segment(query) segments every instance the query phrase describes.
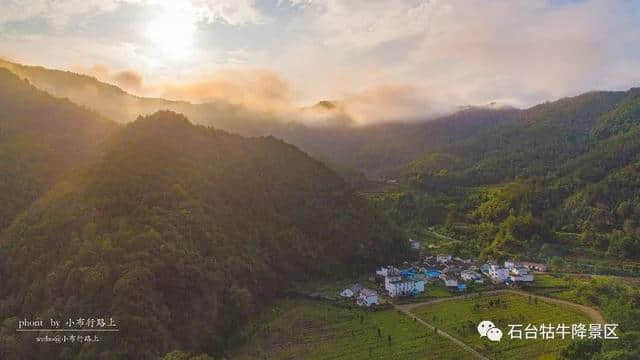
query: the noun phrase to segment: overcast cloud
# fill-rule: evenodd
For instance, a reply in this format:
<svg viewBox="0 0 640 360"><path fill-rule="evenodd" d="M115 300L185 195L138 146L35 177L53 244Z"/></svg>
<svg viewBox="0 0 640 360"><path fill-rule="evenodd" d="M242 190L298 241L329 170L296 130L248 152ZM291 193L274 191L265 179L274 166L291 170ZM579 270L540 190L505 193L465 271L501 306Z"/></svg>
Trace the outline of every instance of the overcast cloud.
<svg viewBox="0 0 640 360"><path fill-rule="evenodd" d="M523 0L412 0L382 1L360 0L181 0L171 1L149 0L38 0L25 3L11 0L0 0L0 55L27 63L86 72L140 95L162 95L195 101L224 97L241 98L263 96L280 106L309 104L322 99L342 99L353 107L360 122L423 118L464 105L480 105L495 101L520 107L596 89L623 89L640 85L640 0L537 1ZM258 76L259 84L274 84L274 91L259 87L245 93L243 87L257 87L253 75Z"/></svg>

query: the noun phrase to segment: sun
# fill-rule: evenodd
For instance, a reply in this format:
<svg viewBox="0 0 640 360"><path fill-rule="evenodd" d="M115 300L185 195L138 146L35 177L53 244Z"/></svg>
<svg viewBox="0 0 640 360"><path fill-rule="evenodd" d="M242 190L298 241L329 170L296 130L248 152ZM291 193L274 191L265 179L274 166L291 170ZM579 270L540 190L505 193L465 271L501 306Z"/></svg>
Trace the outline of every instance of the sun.
<svg viewBox="0 0 640 360"><path fill-rule="evenodd" d="M193 44L196 27L195 20L193 16L186 12L177 10L173 11L166 10L147 25L146 34L152 44L160 50L164 55L179 58L188 56Z"/></svg>

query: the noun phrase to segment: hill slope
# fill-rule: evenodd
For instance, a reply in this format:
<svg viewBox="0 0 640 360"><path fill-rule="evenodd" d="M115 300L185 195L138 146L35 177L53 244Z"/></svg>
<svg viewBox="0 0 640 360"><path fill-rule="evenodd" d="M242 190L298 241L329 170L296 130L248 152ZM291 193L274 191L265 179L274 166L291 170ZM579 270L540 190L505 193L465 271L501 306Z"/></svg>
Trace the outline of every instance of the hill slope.
<svg viewBox="0 0 640 360"><path fill-rule="evenodd" d="M86 163L97 155L100 144L117 125L95 113L79 107L66 100L57 99L31 85L4 69L0 69L0 204L0 231L6 227L15 217L48 189L64 174Z"/></svg>
<svg viewBox="0 0 640 360"><path fill-rule="evenodd" d="M536 106L518 113L513 121L498 127L493 132L484 132L440 148L415 161L410 169L410 173L419 177L425 186L437 185L438 178L437 174L445 175L446 181L459 181L462 185L495 183L523 176L543 175L556 169L564 162L587 151L590 144L589 137L591 130L602 116L612 110L626 97L631 95L624 92L593 92L578 96ZM443 157L450 159L443 162L437 160Z"/></svg>
<svg viewBox="0 0 640 360"><path fill-rule="evenodd" d="M0 241L0 260L3 285L0 290L0 314L17 314L57 315L63 318L99 313L119 319L121 336L105 337L104 342L67 350L83 358L113 357L154 358L172 349L184 349L214 354L224 349L228 335L262 304L284 292L291 282L368 266L383 261L403 250L397 234L380 218L335 173L290 145L270 137L248 139L216 130L192 125L183 116L169 112L161 112L138 119L111 137L100 160L88 169L59 184L8 228ZM33 355L32 339L14 335L15 317L4 322L1 341L5 354ZM61 347L41 347L42 351L52 351L62 357Z"/></svg>
<svg viewBox="0 0 640 360"><path fill-rule="evenodd" d="M513 109L500 109L470 108L455 113L428 121L412 123L386 123L361 126L340 125L323 127L308 127L295 122L274 134L302 148L315 156L329 163L351 168L366 174L370 177L395 177L405 165L419 157L426 152L470 137L481 133L488 132L510 122L520 111Z"/></svg>
<svg viewBox="0 0 640 360"><path fill-rule="evenodd" d="M499 126L492 132L481 133L431 151L412 163L405 173L405 180L423 192L433 194L432 199L445 195L438 208L449 215L439 217L440 224L446 223L451 235L468 240L475 248L497 256L512 256L522 254L543 258L566 253L598 257L607 256L637 259L640 254L640 223L636 220L640 212L640 193L638 189L638 170L640 166L640 88L616 92L594 92L539 105L518 113L513 121Z"/></svg>
<svg viewBox="0 0 640 360"><path fill-rule="evenodd" d="M127 123L133 121L140 115L148 115L160 110L169 110L185 114L189 118L196 123L211 126L244 135L266 135L265 130L272 126L274 119L264 114L250 111L244 107L220 101L202 104L194 104L183 101L174 101L158 98L151 98L141 97L130 94L116 86L102 82L93 77L68 71L55 70L37 66L28 66L0 59L0 68L6 68L20 77L27 79L38 88L58 97L67 98L76 103L94 110L120 123Z"/></svg>

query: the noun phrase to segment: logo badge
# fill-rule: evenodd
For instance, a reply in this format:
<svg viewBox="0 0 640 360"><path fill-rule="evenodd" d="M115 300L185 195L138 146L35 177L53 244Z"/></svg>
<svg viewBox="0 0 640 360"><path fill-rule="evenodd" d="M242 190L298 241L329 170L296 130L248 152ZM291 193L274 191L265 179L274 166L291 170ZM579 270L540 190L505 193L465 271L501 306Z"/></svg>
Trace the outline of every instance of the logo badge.
<svg viewBox="0 0 640 360"><path fill-rule="evenodd" d="M493 322L486 320L478 323L477 329L481 337L487 337L491 341L495 342L499 342L503 335L502 331L498 328L497 328Z"/></svg>

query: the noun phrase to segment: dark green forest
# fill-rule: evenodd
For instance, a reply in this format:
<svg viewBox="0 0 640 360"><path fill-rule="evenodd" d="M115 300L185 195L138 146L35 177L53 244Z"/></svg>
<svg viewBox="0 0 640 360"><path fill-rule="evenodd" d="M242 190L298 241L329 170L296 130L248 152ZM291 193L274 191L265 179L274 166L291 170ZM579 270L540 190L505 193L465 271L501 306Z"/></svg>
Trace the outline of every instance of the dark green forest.
<svg viewBox="0 0 640 360"><path fill-rule="evenodd" d="M219 356L223 352L233 331L271 299L285 294L294 282L366 270L405 251L400 234L343 180L336 173L291 145L271 137L247 138L192 124L182 115L166 111L145 116L123 127L63 100L52 97L3 70L1 79L2 127L0 142L3 205L2 230L0 237L0 314L11 314L0 326L0 359L110 359L115 358L154 359L176 349ZM19 318L73 317L114 316L124 336L105 336L100 343L71 346L48 345L35 347L31 336L15 332Z"/></svg>
<svg viewBox="0 0 640 360"><path fill-rule="evenodd" d="M94 112L77 106L67 100L57 99L42 91L38 90L26 81L21 80L5 69L0 69L0 205L0 230L6 228L16 216L26 209L31 203L46 192L62 175L86 164L98 155L100 145L117 125Z"/></svg>
<svg viewBox="0 0 640 360"><path fill-rule="evenodd" d="M438 226L443 232L463 241L462 252L497 258L526 256L546 260L554 256L570 255L599 258L638 260L640 256L640 189L638 181L640 166L640 89L632 89L625 92L594 92L539 105L516 113L513 119L489 131L484 131L428 152L413 162L399 176L405 186L399 190L374 197L377 203L402 226L415 232L427 226Z"/></svg>

